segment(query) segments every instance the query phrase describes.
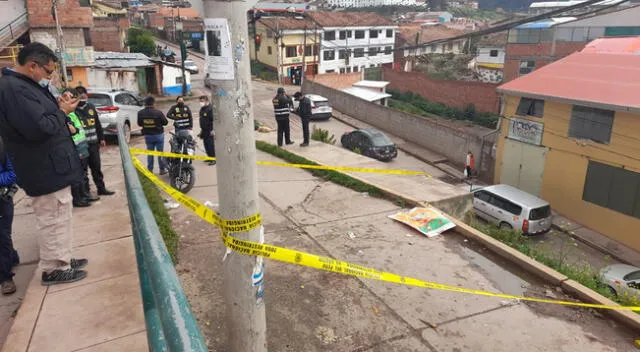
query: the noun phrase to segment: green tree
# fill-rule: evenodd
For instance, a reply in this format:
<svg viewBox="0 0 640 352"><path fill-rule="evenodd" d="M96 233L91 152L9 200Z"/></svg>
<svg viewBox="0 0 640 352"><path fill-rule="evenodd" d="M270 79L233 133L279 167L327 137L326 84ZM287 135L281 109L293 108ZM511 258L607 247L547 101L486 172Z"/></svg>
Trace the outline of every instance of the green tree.
<svg viewBox="0 0 640 352"><path fill-rule="evenodd" d="M153 33L145 29L135 28L130 28L128 31L128 39L127 44L129 47L131 52L140 53L144 54L148 56L155 56L156 52L156 45L154 40Z"/></svg>

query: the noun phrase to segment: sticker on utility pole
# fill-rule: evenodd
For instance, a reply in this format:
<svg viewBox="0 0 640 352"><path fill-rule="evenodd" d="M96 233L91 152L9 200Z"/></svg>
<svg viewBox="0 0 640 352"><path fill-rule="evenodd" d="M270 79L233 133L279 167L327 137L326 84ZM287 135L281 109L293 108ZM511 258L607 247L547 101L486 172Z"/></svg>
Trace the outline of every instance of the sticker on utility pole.
<svg viewBox="0 0 640 352"><path fill-rule="evenodd" d="M215 18L211 19L204 19L206 60L206 72L212 80L233 80L235 77L234 63L232 53L232 48L228 23L226 18Z"/></svg>

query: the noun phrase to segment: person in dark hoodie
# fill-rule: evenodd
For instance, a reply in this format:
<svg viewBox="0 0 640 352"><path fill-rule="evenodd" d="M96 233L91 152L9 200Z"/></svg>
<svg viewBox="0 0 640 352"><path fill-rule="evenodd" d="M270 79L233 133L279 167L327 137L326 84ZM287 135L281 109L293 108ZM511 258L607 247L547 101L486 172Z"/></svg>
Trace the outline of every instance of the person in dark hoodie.
<svg viewBox="0 0 640 352"><path fill-rule="evenodd" d="M39 239L40 261L39 265L42 272L42 285L50 285L77 281L87 277L87 272L79 269L87 265L88 260L71 258L73 230L72 219L72 201L70 186L82 177L80 160L66 122L66 115L74 111L78 103L77 99L62 97L58 102L47 88L43 88L40 83L49 79L56 68L57 55L43 43L33 42L21 48L17 58L18 64L14 69L3 69L0 79L0 132L10 161L14 168L19 186L32 198L32 205L35 215Z"/></svg>
<svg viewBox="0 0 640 352"><path fill-rule="evenodd" d="M213 124L214 117L213 108L209 100L209 96L204 95L199 98L201 106L199 114L199 119L200 127L201 131L198 136L203 139L204 146L207 156L211 157L215 157L214 135ZM208 165L215 165L217 161L213 160L206 161Z"/></svg>
<svg viewBox="0 0 640 352"><path fill-rule="evenodd" d="M8 295L16 292L16 286L12 278L14 274L12 270L20 262L18 253L13 246L12 237L12 226L14 210L13 196L18 189L16 182L16 176L10 161L7 157L1 138L0 141L0 282L1 290L3 295Z"/></svg>
<svg viewBox="0 0 640 352"><path fill-rule="evenodd" d="M142 129L142 133L144 136L147 150L164 152L164 128L168 123L168 121L164 114L159 110L155 108L155 98L151 96L144 99L145 108L138 112L137 123ZM158 156L160 175L165 175L168 171L168 166L165 158ZM153 172L154 164L154 156L148 154L147 159L147 167L149 171Z"/></svg>

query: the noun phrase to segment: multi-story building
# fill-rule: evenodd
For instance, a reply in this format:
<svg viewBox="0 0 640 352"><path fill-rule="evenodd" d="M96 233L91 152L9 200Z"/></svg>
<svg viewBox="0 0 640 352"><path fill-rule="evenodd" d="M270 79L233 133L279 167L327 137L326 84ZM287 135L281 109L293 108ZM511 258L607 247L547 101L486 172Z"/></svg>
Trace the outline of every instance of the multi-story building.
<svg viewBox="0 0 640 352"><path fill-rule="evenodd" d="M444 54L448 53L459 54L464 52L467 39L461 39L454 41L450 41L443 43L427 45L423 45L437 40L459 36L465 33L463 30L449 28L443 25L424 25L420 26L414 25L409 25L405 26L400 26L397 38L395 44L396 49L395 54L395 67L408 72L412 71L417 57L427 54ZM405 47L416 47L420 47L409 49L401 49Z"/></svg>
<svg viewBox="0 0 640 352"><path fill-rule="evenodd" d="M298 83L302 75L302 67L305 66L305 76L317 74L320 61L318 56L320 39L322 30L318 24L305 17L271 17L259 19L256 23L254 40L250 40L250 49L251 59L262 63L276 71L282 83Z"/></svg>
<svg viewBox="0 0 640 352"><path fill-rule="evenodd" d="M640 6L634 6L603 14L581 19L571 17L565 18L555 18L547 20L524 24L510 30L506 49L504 81L507 82L582 49L587 43L596 38L635 35L640 35Z"/></svg>
<svg viewBox="0 0 640 352"><path fill-rule="evenodd" d="M389 6L396 5L409 6L413 6L418 5L418 0L328 0L327 3L330 7L349 8L371 7L378 6Z"/></svg>
<svg viewBox="0 0 640 352"><path fill-rule="evenodd" d="M322 30L318 73L340 73L359 72L366 68L393 64L394 58L393 52L397 27L389 20L374 13L362 12L311 12L307 14Z"/></svg>
<svg viewBox="0 0 640 352"><path fill-rule="evenodd" d="M637 145L640 134L640 101L636 93L640 90L640 58L636 51L640 43L637 38L602 39L590 47L500 86L497 90L504 95L504 111L500 137L497 141L495 182L509 184L547 200L555 211L584 226L640 251L640 237L636 235L640 224L640 150Z"/></svg>
<svg viewBox="0 0 640 352"><path fill-rule="evenodd" d="M529 13L532 15L539 15L551 11L559 10L571 6L579 5L587 0L570 0L568 1L558 1L536 2L531 3L529 7ZM619 0L604 0L600 2L568 11L564 15L578 15L586 12L611 6L621 2ZM629 6L629 2L625 2L618 5L622 7Z"/></svg>
<svg viewBox="0 0 640 352"><path fill-rule="evenodd" d="M93 19L94 25L91 31L92 40L95 51L104 52L110 51L117 52L127 52L127 47L126 42L128 29L130 28L130 24L127 10L123 8L119 5L113 2L105 2L93 1L92 5L93 11Z"/></svg>
<svg viewBox="0 0 640 352"><path fill-rule="evenodd" d="M505 56L505 49L507 38L507 32L499 32L481 37L476 45L477 51L476 56L474 59L474 69L479 76L480 81L487 83L498 83L502 82Z"/></svg>
<svg viewBox="0 0 640 352"><path fill-rule="evenodd" d="M91 30L93 26L93 14L91 5L89 0L67 0L58 4L57 10L58 18L62 31L65 49L62 55L66 64L66 74L69 82L74 85L80 83L87 85L87 67L94 65L94 51ZM43 43L60 54L59 46L55 20L52 14L53 0L26 0L30 30L30 40ZM54 78L53 84L58 83Z"/></svg>

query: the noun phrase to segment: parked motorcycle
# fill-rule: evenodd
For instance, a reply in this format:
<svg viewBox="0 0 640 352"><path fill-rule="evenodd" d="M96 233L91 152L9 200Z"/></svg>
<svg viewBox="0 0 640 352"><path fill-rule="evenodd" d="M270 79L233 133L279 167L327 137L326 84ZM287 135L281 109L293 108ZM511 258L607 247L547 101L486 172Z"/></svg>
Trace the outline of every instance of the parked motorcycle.
<svg viewBox="0 0 640 352"><path fill-rule="evenodd" d="M173 158L168 158L170 182L172 187L181 192L186 194L192 189L195 183L195 170L192 164L193 159L172 157ZM188 130L180 130L175 133L169 132L172 136L169 143L171 148L172 153L187 155L195 155L195 141Z"/></svg>

